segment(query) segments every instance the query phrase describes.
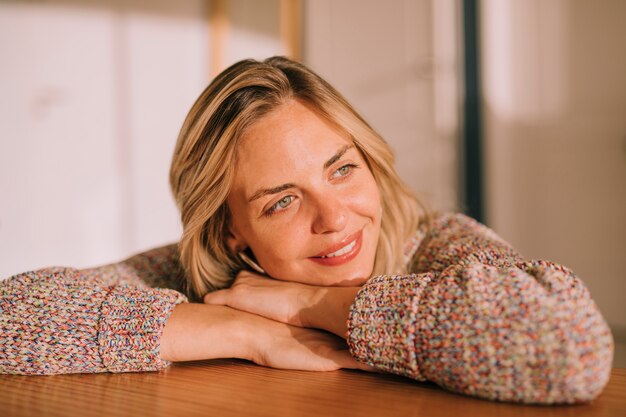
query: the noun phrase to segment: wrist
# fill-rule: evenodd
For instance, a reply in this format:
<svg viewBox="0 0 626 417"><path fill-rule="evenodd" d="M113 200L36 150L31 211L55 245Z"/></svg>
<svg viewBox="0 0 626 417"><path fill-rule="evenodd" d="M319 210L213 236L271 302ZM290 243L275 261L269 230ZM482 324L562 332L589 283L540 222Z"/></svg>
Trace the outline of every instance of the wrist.
<svg viewBox="0 0 626 417"><path fill-rule="evenodd" d="M160 342L161 358L170 361L184 361L223 358L245 358L246 343L242 343L243 334L240 330L241 315L246 314L225 306L217 306L193 303L184 303L176 306L164 327Z"/></svg>
<svg viewBox="0 0 626 417"><path fill-rule="evenodd" d="M253 314L223 306L229 312L225 316L223 321L221 331L227 342L228 348L226 353L229 353L225 357L252 360L254 349L254 344L256 336L256 327L253 323L257 317Z"/></svg>
<svg viewBox="0 0 626 417"><path fill-rule="evenodd" d="M343 338L347 337L347 323L351 307L361 287L319 287L316 292L313 307L307 310L306 318L308 323L308 327L312 327L325 330Z"/></svg>
<svg viewBox="0 0 626 417"><path fill-rule="evenodd" d="M265 364L272 345L276 343L277 335L286 330L290 326L255 314L236 311L242 315L234 322L231 330L235 341L239 347L237 351L237 358L248 360L258 364Z"/></svg>
<svg viewBox="0 0 626 417"><path fill-rule="evenodd" d="M237 318L233 320L229 329L230 336L233 342L237 347L233 353L235 358L243 359L258 363L257 361L261 351L260 346L264 345L268 330L267 325L271 320L246 312L234 310L238 314Z"/></svg>

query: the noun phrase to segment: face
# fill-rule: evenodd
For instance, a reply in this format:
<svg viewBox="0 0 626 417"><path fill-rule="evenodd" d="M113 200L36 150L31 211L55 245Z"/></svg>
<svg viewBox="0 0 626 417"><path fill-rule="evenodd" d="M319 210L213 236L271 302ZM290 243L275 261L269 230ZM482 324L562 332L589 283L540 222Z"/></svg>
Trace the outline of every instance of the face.
<svg viewBox="0 0 626 417"><path fill-rule="evenodd" d="M229 245L235 252L249 247L266 273L275 279L327 286L361 285L372 274L380 229L382 209L378 187L365 161L349 137L318 116L310 107L297 100L291 100L269 113L246 130L237 150L237 163L233 187L227 201L231 214Z"/></svg>

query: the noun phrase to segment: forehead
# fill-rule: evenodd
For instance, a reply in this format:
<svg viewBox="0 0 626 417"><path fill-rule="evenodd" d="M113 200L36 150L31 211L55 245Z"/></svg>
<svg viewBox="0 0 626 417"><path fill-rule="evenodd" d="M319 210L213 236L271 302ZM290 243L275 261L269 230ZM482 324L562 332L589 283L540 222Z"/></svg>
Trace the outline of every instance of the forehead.
<svg viewBox="0 0 626 417"><path fill-rule="evenodd" d="M236 183L247 189L256 185L263 186L273 186L265 182L285 180L292 181L293 177L303 173L309 173L312 168L320 172L323 164L341 148L352 142L347 134L338 129L306 105L296 100L291 100L269 113L249 127L241 138L237 150Z"/></svg>

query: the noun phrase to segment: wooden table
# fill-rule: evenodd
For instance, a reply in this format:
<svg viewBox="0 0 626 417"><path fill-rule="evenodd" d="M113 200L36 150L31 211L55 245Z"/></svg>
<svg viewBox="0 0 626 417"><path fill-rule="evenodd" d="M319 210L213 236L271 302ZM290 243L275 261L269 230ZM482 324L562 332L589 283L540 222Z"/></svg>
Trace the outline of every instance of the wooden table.
<svg viewBox="0 0 626 417"><path fill-rule="evenodd" d="M609 416L613 417L626 416L626 369L614 369L610 382L600 397L590 404L567 406L532 406L492 402L449 393L430 383L420 383L391 375L371 374L359 371L311 372L278 370L261 367L248 362L236 360L215 360L177 364L160 372L113 374L83 374L48 376L30 376L0 375L0 416L142 416L313 416L317 417L336 416L444 416L448 417L497 416Z"/></svg>

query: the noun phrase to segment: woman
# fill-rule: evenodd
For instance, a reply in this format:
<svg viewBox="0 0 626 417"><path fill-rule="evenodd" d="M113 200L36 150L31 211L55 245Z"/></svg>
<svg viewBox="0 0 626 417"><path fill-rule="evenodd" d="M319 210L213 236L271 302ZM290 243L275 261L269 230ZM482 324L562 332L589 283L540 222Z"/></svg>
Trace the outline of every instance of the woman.
<svg viewBox="0 0 626 417"><path fill-rule="evenodd" d="M270 367L318 370L353 368L391 372L420 380L431 380L450 390L491 399L537 403L577 402L595 399L609 379L613 346L611 333L584 285L569 269L547 261L526 261L509 245L484 226L460 214L428 215L396 175L390 148L332 87L303 65L278 56L262 62L247 60L235 64L218 76L199 97L184 122L173 157L170 180L183 222L183 235L178 245L157 249L116 264L85 270L50 268L14 276L1 284L0 372L32 374L144 371L162 369L170 362L238 356Z"/></svg>

